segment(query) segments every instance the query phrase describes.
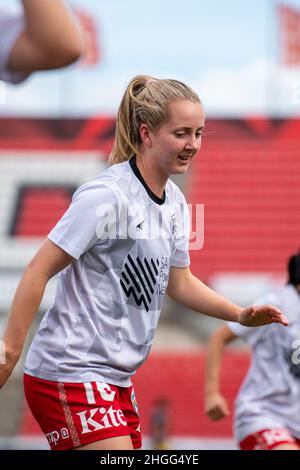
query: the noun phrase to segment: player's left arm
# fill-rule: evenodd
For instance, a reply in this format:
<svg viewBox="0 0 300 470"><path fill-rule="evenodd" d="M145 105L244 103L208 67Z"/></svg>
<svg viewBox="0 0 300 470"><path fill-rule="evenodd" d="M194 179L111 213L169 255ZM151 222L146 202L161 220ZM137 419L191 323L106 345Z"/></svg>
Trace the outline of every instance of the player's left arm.
<svg viewBox="0 0 300 470"><path fill-rule="evenodd" d="M289 322L278 308L271 305L253 306L243 309L212 290L191 273L189 267L181 268L175 267L171 267L169 277L169 281L167 289L167 294L175 301L197 312L228 321L238 322L246 326L258 326L271 323L280 323L286 327Z"/></svg>
<svg viewBox="0 0 300 470"><path fill-rule="evenodd" d="M16 41L9 58L8 69L15 72L30 73L37 70L41 70L59 68L70 64L77 60L80 56L83 48L81 31L74 15L63 0L22 0L25 18L25 28Z"/></svg>

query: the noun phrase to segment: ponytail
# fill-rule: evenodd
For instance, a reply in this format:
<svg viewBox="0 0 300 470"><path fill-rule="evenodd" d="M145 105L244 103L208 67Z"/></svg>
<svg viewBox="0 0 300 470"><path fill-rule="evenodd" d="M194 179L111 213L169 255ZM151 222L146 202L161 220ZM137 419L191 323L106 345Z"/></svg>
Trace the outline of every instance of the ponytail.
<svg viewBox="0 0 300 470"><path fill-rule="evenodd" d="M115 137L114 145L109 157L110 164L120 163L129 160L131 156L138 153L138 146L140 140L138 130L134 125L135 107L139 101L138 96L142 89L146 86L147 80L150 80L150 77L144 76L137 76L131 80L127 87L122 99L117 115Z"/></svg>

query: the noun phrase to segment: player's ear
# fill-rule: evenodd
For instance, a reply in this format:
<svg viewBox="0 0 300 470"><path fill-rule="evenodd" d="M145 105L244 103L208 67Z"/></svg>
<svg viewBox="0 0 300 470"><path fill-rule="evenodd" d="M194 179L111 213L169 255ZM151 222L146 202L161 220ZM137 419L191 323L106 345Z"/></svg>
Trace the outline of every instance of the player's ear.
<svg viewBox="0 0 300 470"><path fill-rule="evenodd" d="M149 126L147 124L143 123L142 125L141 123L139 130L140 134L141 142L147 145L151 145L151 138Z"/></svg>

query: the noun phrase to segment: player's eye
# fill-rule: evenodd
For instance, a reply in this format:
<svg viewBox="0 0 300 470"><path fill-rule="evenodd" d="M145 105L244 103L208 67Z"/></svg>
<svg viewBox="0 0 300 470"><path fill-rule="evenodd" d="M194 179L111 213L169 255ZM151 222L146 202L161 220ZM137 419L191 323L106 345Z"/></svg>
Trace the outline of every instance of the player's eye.
<svg viewBox="0 0 300 470"><path fill-rule="evenodd" d="M175 133L176 137L180 137L178 138L185 136L185 132L177 132Z"/></svg>

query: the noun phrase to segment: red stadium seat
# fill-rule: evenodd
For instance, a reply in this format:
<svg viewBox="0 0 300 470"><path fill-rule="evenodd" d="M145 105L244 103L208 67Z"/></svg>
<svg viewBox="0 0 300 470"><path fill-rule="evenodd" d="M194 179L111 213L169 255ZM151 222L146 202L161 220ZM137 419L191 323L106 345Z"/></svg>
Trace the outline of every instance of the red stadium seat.
<svg viewBox="0 0 300 470"><path fill-rule="evenodd" d="M70 204L72 191L68 188L60 187L29 187L22 190L20 195L17 213L15 219L15 223L12 232L15 236L22 237L39 237L47 235L66 210Z"/></svg>
<svg viewBox="0 0 300 470"><path fill-rule="evenodd" d="M271 124L262 129L255 136L256 126L247 127L233 121L224 122L212 121L206 135L203 139L202 150L194 162L188 178L187 196L189 203L201 203L205 205L204 246L200 251L191 251L193 269L196 275L208 282L214 273L230 273L265 272L280 276L285 266L287 257L299 248L300 232L300 220L298 216L298 202L300 198L299 174L300 174L299 144L296 138L295 127L300 131L300 124L298 120Z"/></svg>

